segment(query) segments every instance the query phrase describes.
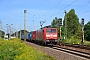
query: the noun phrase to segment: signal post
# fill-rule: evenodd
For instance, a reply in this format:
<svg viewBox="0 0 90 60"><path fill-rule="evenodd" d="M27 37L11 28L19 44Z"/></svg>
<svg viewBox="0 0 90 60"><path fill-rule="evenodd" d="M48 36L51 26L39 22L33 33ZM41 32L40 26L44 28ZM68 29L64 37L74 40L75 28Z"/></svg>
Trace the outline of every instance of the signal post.
<svg viewBox="0 0 90 60"><path fill-rule="evenodd" d="M26 11L28 10L24 10L24 41L26 41Z"/></svg>
<svg viewBox="0 0 90 60"><path fill-rule="evenodd" d="M59 18L59 22L60 30L60 38L59 42L60 46L62 44L60 43L62 40L61 28L62 24L62 18Z"/></svg>
<svg viewBox="0 0 90 60"><path fill-rule="evenodd" d="M84 18L82 18L82 24L81 22L82 28L82 40L81 43L83 47L84 45Z"/></svg>

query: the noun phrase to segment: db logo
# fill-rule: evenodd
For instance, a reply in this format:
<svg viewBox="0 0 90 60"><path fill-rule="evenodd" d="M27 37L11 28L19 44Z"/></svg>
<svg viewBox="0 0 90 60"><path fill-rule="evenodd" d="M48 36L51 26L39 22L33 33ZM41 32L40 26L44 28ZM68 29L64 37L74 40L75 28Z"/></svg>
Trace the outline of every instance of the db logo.
<svg viewBox="0 0 90 60"><path fill-rule="evenodd" d="M53 35L50 35L50 38L53 38Z"/></svg>

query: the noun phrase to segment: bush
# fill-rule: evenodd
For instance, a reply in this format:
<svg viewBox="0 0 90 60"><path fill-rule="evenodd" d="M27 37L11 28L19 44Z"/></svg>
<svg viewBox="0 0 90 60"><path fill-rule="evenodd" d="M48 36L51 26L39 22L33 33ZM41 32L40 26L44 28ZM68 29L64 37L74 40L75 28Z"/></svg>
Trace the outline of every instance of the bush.
<svg viewBox="0 0 90 60"><path fill-rule="evenodd" d="M21 40L17 39L13 39L9 40L8 41L6 40L1 40L0 43L0 60L55 60L55 59L42 53L37 51L37 50L32 47L25 45Z"/></svg>
<svg viewBox="0 0 90 60"><path fill-rule="evenodd" d="M85 39L84 43L85 45L90 46L90 41L86 41Z"/></svg>
<svg viewBox="0 0 90 60"><path fill-rule="evenodd" d="M73 38L69 38L71 39L63 40L62 41L62 42L72 44L81 44L81 40L79 39ZM85 40L84 41L84 45L90 46L90 42Z"/></svg>

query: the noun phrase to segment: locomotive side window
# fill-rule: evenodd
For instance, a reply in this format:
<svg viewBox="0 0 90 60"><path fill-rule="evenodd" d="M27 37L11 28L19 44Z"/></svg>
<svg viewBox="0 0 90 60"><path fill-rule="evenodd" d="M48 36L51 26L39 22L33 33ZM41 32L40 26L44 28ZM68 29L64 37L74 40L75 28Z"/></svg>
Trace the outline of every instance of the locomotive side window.
<svg viewBox="0 0 90 60"><path fill-rule="evenodd" d="M46 32L52 33L56 33L56 29L46 29Z"/></svg>

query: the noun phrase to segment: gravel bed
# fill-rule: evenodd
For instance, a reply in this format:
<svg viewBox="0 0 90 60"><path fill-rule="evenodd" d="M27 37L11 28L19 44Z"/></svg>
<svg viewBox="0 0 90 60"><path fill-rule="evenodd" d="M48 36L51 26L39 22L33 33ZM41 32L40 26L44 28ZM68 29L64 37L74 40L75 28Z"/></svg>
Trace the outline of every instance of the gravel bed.
<svg viewBox="0 0 90 60"><path fill-rule="evenodd" d="M25 42L26 44L31 46L46 54L51 56L55 58L57 59L55 60L88 60L83 58L82 58L78 56L68 53L56 50L48 47L40 46L36 44L28 42Z"/></svg>

